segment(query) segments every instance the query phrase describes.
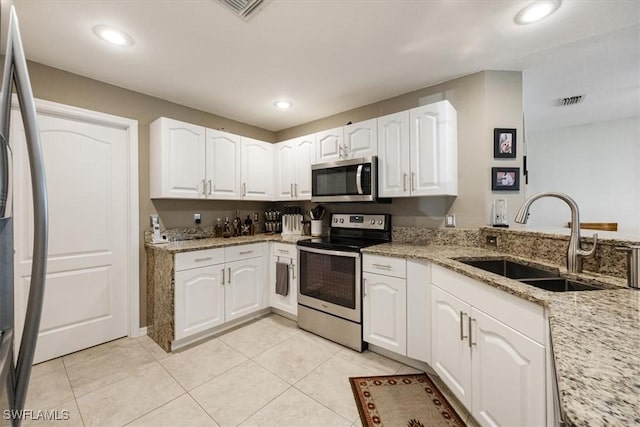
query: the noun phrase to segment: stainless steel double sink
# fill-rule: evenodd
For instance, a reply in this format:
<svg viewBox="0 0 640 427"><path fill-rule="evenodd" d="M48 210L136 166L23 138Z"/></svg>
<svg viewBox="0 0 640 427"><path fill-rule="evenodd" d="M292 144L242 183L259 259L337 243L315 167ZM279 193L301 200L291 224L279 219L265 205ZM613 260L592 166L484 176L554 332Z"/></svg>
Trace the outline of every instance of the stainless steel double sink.
<svg viewBox="0 0 640 427"><path fill-rule="evenodd" d="M601 290L606 288L597 285L585 283L560 277L559 272L549 269L543 269L505 259L479 260L470 260L461 258L456 260L462 263L505 277L519 281L528 285L549 291L556 292L581 291Z"/></svg>

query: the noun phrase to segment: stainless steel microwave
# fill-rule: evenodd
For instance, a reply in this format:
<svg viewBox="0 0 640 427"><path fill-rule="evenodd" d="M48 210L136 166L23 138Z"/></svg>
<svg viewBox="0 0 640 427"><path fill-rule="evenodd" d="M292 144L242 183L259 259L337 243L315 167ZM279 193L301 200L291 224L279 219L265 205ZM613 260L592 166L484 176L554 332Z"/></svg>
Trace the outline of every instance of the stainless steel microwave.
<svg viewBox="0 0 640 427"><path fill-rule="evenodd" d="M360 202L375 201L377 196L377 157L373 156L312 165L311 169L312 181L312 202Z"/></svg>

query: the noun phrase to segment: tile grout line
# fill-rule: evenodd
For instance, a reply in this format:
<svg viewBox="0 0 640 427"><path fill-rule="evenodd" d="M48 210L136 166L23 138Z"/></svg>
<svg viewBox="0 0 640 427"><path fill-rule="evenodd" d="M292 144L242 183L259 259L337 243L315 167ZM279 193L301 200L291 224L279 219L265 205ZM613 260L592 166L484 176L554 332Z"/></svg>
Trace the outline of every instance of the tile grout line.
<svg viewBox="0 0 640 427"><path fill-rule="evenodd" d="M186 392L164 403L159 406L154 408L131 420L126 422L123 426L127 426L145 416L173 402L183 396L188 395L188 392Z"/></svg>
<svg viewBox="0 0 640 427"><path fill-rule="evenodd" d="M77 400L78 399L71 383L71 382L67 368L66 364L63 357L60 357L69 385L70 389L71 389L75 404L79 414L81 423L82 423L83 427L87 426L86 425L80 406Z"/></svg>

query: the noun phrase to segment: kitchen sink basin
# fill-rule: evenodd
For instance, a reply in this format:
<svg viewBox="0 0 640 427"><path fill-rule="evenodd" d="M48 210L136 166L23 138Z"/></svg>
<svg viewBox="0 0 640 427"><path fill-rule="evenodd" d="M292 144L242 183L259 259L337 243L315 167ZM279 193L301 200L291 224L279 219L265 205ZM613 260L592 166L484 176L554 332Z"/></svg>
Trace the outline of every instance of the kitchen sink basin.
<svg viewBox="0 0 640 427"><path fill-rule="evenodd" d="M605 288L596 285L588 284L567 279L560 277L557 270L539 268L524 264L504 259L482 260L477 260L457 259L459 262L505 277L516 280L531 286L554 292L600 290Z"/></svg>
<svg viewBox="0 0 640 427"><path fill-rule="evenodd" d="M520 280L524 283L542 289L554 292L581 291L600 290L605 288L596 285L583 283L562 278L548 278L544 279L540 279Z"/></svg>
<svg viewBox="0 0 640 427"><path fill-rule="evenodd" d="M497 259L495 260L459 260L460 262L483 270L516 280L534 278L555 278L559 277L558 271L543 269L503 259Z"/></svg>

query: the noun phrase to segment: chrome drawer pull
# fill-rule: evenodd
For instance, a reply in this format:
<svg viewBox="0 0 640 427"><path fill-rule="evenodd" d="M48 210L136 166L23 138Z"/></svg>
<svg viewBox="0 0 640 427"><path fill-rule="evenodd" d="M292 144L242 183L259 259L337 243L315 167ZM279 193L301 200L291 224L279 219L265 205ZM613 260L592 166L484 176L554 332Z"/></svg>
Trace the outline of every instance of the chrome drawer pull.
<svg viewBox="0 0 640 427"><path fill-rule="evenodd" d="M254 252L253 250L249 250L247 251L243 251L239 252L240 255L244 255L249 254Z"/></svg>
<svg viewBox="0 0 640 427"><path fill-rule="evenodd" d="M197 258L193 260L196 262L200 262L210 260L214 257L206 257L204 258Z"/></svg>
<svg viewBox="0 0 640 427"><path fill-rule="evenodd" d="M374 263L375 264L371 264L375 267L386 269L390 269L393 267L389 265L385 265Z"/></svg>
<svg viewBox="0 0 640 427"><path fill-rule="evenodd" d="M289 251L288 250L280 249L278 249L278 252L283 253L287 253L288 255Z"/></svg>

